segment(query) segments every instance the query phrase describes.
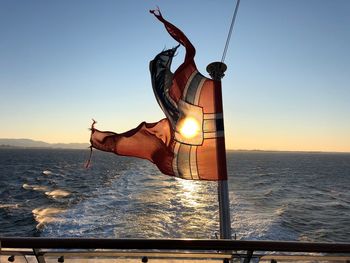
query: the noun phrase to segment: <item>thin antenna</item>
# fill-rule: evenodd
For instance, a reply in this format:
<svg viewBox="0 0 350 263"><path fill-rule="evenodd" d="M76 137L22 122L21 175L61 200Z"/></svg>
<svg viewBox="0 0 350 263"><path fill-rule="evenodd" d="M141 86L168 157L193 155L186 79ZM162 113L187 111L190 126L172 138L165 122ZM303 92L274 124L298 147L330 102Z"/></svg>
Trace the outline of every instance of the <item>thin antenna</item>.
<svg viewBox="0 0 350 263"><path fill-rule="evenodd" d="M233 29L237 14L240 2L240 0L237 0L236 5L232 19L229 31L226 42L222 57L221 62L223 63L225 59L227 51L231 37Z"/></svg>

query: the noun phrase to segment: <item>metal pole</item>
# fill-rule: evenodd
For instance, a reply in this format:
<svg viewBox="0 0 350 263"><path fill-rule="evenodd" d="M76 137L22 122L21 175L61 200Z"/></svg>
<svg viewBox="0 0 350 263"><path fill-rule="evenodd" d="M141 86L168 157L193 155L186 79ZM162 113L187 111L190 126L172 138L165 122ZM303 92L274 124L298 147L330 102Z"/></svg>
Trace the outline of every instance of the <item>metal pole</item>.
<svg viewBox="0 0 350 263"><path fill-rule="evenodd" d="M228 184L227 180L219 180L218 183L218 199L219 205L220 235L220 239L231 239L231 229L230 210L229 195L228 188ZM220 81L224 77L224 73L228 67L224 63L220 62L213 62L206 67L208 73L209 73L213 80ZM221 84L220 87L220 97L222 97L221 92ZM225 151L225 159L226 157L226 152L224 147L223 151ZM226 159L224 167L226 169ZM222 104L222 101L218 102ZM227 173L226 170L223 172Z"/></svg>
<svg viewBox="0 0 350 263"><path fill-rule="evenodd" d="M218 193L219 207L220 227L220 239L231 239L231 230L230 209L229 200L228 185L227 180L220 180L222 181L218 181Z"/></svg>

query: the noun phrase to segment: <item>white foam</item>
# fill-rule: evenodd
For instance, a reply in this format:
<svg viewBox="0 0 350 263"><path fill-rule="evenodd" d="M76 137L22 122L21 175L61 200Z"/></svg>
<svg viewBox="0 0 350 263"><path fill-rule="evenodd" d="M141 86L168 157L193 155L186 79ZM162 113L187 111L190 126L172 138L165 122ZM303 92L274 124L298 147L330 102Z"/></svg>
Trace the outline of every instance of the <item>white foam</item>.
<svg viewBox="0 0 350 263"><path fill-rule="evenodd" d="M285 213L285 209L283 208L277 208L279 209L275 210L275 214L279 216L281 216Z"/></svg>
<svg viewBox="0 0 350 263"><path fill-rule="evenodd" d="M33 210L32 211L33 215L35 219L38 223L36 227L38 229L42 229L46 224L51 223L62 222L64 221L63 218L56 217L66 211L65 209L57 208L37 208Z"/></svg>
<svg viewBox="0 0 350 263"><path fill-rule="evenodd" d="M52 174L52 172L48 170L44 170L42 173L42 174L47 175L47 176Z"/></svg>
<svg viewBox="0 0 350 263"><path fill-rule="evenodd" d="M70 192L63 190L57 189L59 190L54 190L49 192L45 192L45 194L51 197L56 198L61 198L66 197L70 195Z"/></svg>
<svg viewBox="0 0 350 263"><path fill-rule="evenodd" d="M0 208L9 208L14 209L19 207L19 205L17 204L0 204Z"/></svg>
<svg viewBox="0 0 350 263"><path fill-rule="evenodd" d="M27 184L23 184L22 187L25 189L32 189L32 186L31 186Z"/></svg>
<svg viewBox="0 0 350 263"><path fill-rule="evenodd" d="M36 185L23 184L22 187L27 190L41 191L43 192L48 190L48 187L44 186Z"/></svg>

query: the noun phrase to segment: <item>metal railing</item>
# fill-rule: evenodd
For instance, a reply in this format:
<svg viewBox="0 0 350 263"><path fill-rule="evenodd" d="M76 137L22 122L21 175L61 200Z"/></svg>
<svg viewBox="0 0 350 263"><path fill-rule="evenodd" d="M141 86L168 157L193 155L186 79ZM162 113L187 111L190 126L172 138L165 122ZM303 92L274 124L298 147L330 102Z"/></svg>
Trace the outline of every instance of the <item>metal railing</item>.
<svg viewBox="0 0 350 263"><path fill-rule="evenodd" d="M270 262L292 261L333 262L350 262L350 243L322 243L300 242L268 241L211 240L185 239L110 239L88 238L26 238L0 237L0 258L5 262L10 261L16 257L24 257L27 263L29 257L35 258L37 262L41 263L48 262L63 262L65 258L75 259L74 263L80 260L89 258L93 262L109 258L115 260L112 262L128 262L121 259L134 259L134 262L151 262L162 259L160 262L176 262L175 259L181 259L183 263L185 259L193 259L206 261L227 262L257 262L261 261ZM105 260L102 262L109 262Z"/></svg>

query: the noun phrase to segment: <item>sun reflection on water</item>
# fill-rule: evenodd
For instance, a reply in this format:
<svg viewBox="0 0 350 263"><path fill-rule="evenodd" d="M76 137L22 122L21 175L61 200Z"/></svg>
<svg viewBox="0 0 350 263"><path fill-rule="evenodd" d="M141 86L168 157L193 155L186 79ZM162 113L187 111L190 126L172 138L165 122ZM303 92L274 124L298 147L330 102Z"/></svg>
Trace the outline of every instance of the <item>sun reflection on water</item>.
<svg viewBox="0 0 350 263"><path fill-rule="evenodd" d="M195 208L200 206L201 205L200 200L200 196L199 192L201 192L203 187L199 182L191 180L187 180L178 178L175 178L178 185L180 189L179 194L181 196L181 200L185 206Z"/></svg>

